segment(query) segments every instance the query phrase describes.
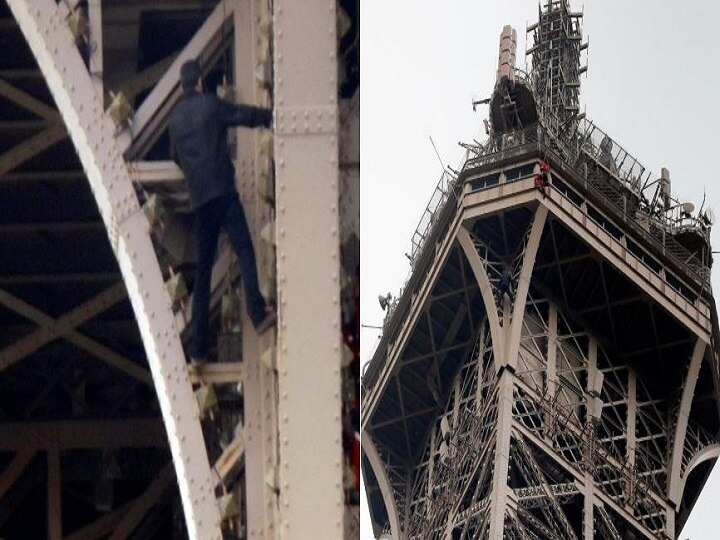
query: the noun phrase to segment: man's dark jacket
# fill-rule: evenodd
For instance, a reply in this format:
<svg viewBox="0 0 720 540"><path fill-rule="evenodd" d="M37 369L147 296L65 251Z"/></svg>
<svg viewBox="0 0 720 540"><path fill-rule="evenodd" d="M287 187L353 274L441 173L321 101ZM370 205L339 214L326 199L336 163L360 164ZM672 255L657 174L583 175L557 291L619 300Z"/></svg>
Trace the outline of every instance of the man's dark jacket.
<svg viewBox="0 0 720 540"><path fill-rule="evenodd" d="M182 169L188 183L192 208L194 209L216 198L235 192L235 176L227 145L227 128L235 126L255 127L260 126L270 127L273 113L267 109L243 105L233 105L211 94L203 94L193 91L185 94L171 115L169 127L171 155Z"/></svg>

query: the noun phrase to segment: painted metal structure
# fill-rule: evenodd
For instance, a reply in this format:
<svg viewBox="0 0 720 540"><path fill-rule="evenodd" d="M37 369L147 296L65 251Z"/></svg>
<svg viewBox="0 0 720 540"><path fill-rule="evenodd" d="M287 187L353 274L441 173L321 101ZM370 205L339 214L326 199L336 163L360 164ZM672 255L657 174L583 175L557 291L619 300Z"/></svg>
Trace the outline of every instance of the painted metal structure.
<svg viewBox="0 0 720 540"><path fill-rule="evenodd" d="M484 144L467 145L467 159L457 178L441 178L439 204L429 206L414 240L413 271L387 318L381 342L363 378L363 468L375 534L399 539L430 538L676 538L717 456L718 404L717 315L709 284L711 218L673 200L666 183L656 179L611 138L577 112L577 78L583 44L578 15L562 0L543 3L539 25L531 25L533 70L527 75L514 69L514 32L506 27L501 37L499 77L490 104L492 132ZM558 68L566 77L550 76Z"/></svg>
<svg viewBox="0 0 720 540"><path fill-rule="evenodd" d="M351 523L358 512L343 479L347 469L342 449L344 367L341 334L341 242L347 229L358 236L359 175L340 185L341 157L359 164L359 152L341 156L339 148L359 139L358 88L341 100L346 115L340 116L338 7L317 2L300 8L290 1L226 0L219 2L140 2L130 7L117 2L94 0L85 5L47 0L7 1L15 21L31 50L58 111L36 93L6 82L5 78L37 76L29 72L0 68L0 95L43 120L23 120L22 129L44 128L0 157L0 181L23 181L36 173L15 170L70 136L85 173L47 172L42 178L88 179L102 224L64 222L2 225L2 234L70 233L105 230L120 272L4 276L6 286L19 287L32 282L87 283L98 290L76 307L60 315L34 307L17 294L0 290L0 305L41 326L0 351L0 372L17 369L28 356L40 356L60 338L132 380L130 394L140 385L154 390L162 419L74 420L3 425L3 452L15 452L0 476L0 500L12 489L19 489L38 452L46 450L48 538L123 538L133 533L152 534L151 514L161 514L176 477L182 504L181 519L170 519L176 529L184 523L190 538L212 539L230 535L251 538L357 537ZM169 297L167 285L192 262L180 172L172 163L157 160L168 115L180 96L178 77L181 62L196 57L235 75L234 100L275 108L275 140L266 134L239 131L235 137L238 186L252 231L263 292L279 304L278 330L258 336L243 313L234 328L242 328L242 364L236 361L197 371L186 367L182 335L189 322L188 299ZM152 471L136 495L90 523L62 504L70 452L88 448L102 453L100 481L118 482L113 466L122 448L167 448L173 459ZM167 24L156 13L173 12L171 33L187 35L186 25L196 25L193 35L182 48L137 71L132 58L117 53L118 44L133 43L142 24ZM124 309L129 299L133 314L127 335L139 332L149 371L137 354L122 353L84 328L109 310ZM213 274L213 314L220 315L220 298L235 278L228 246L222 247ZM127 124L117 125L111 119L109 91L119 87L140 106ZM224 388L212 423L198 407L192 386L202 382ZM64 380L59 372L36 401L35 408ZM149 210L152 195L175 207L169 211ZM85 382L69 392L85 404ZM310 231L327 231L312 245L305 243ZM299 47L309 33L319 36L312 47ZM241 387L242 413L222 401L236 401ZM235 494L238 510L228 507L224 492ZM359 37L357 13L350 13L349 23ZM0 528L8 519L0 507ZM323 520L308 520L306 516L319 513Z"/></svg>

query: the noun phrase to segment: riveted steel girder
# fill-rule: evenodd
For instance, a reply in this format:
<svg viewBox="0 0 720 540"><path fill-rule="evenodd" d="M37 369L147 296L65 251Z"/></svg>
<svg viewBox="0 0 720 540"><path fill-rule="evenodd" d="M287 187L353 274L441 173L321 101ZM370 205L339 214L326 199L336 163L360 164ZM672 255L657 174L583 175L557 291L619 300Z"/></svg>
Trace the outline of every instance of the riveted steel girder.
<svg viewBox="0 0 720 540"><path fill-rule="evenodd" d="M150 239L148 223L140 207L109 118L104 115L102 99L96 92L91 78L75 45L60 5L51 0L24 1L12 0L8 3L37 60L73 141L86 173L120 267L139 327L154 381L172 453L190 538L217 539L221 537L219 513L216 504L209 466L196 405L188 378L184 354L160 268Z"/></svg>

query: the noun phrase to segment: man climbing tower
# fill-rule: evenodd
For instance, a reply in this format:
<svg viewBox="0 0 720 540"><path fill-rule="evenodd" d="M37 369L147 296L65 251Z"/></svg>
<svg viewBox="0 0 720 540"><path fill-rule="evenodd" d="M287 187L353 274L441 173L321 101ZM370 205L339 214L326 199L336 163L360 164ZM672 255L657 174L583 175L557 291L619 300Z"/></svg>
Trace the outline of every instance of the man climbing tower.
<svg viewBox="0 0 720 540"><path fill-rule="evenodd" d="M272 121L272 110L245 105L234 105L204 91L201 67L195 59L182 64L180 75L183 95L171 116L169 126L171 155L181 168L188 184L192 209L196 212L197 266L192 311L192 339L189 353L192 364L201 365L208 361L209 307L211 275L221 227L225 230L238 257L244 288L247 312L257 332L262 333L276 322L276 313L274 307L266 303L259 289L255 256L245 214L235 187L235 172L227 147L227 128L237 126L270 128Z"/></svg>

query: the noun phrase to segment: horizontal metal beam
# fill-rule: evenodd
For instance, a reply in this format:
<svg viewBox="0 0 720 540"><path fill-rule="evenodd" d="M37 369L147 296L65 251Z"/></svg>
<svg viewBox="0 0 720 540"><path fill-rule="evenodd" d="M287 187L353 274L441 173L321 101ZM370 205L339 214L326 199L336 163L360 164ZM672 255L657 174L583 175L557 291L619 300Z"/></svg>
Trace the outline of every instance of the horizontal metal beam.
<svg viewBox="0 0 720 540"><path fill-rule="evenodd" d="M48 126L48 122L44 120L16 120L8 121L2 120L0 123L0 132L5 133L11 132L39 130Z"/></svg>
<svg viewBox="0 0 720 540"><path fill-rule="evenodd" d="M49 121L57 121L60 117L59 112L53 107L24 91L14 86L0 78L0 95L39 117Z"/></svg>
<svg viewBox="0 0 720 540"><path fill-rule="evenodd" d="M76 330L71 330L63 336L69 341L84 350L93 354L110 365L131 376L149 385L153 384L151 373L131 360L122 356ZM56 320L20 299L3 290L0 290L0 304L12 310L26 318L39 324L45 326L53 324ZM2 369L2 364L0 364L0 372Z"/></svg>
<svg viewBox="0 0 720 540"><path fill-rule="evenodd" d="M79 283L106 283L118 281L122 279L121 273L116 272L89 272L85 273L45 274L10 275L0 276L0 286L15 285L40 284L56 284Z"/></svg>
<svg viewBox="0 0 720 540"><path fill-rule="evenodd" d="M67 130L62 122L56 122L40 132L32 136L6 152L0 156L0 175L3 175L39 154L67 137Z"/></svg>
<svg viewBox="0 0 720 540"><path fill-rule="evenodd" d="M130 509L136 500L131 501L104 515L95 521L86 525L66 536L63 540L96 540L104 538L114 530L117 525Z"/></svg>
<svg viewBox="0 0 720 540"><path fill-rule="evenodd" d="M81 170L69 170L67 171L33 171L11 172L4 174L0 178L0 183L9 182L17 182L28 183L32 182L65 181L72 181L85 180L87 175Z"/></svg>
<svg viewBox="0 0 720 540"><path fill-rule="evenodd" d="M130 78L124 81L120 89L125 95L131 103L136 95L145 90L153 86L163 75L171 65L177 55L174 53L134 75Z"/></svg>
<svg viewBox="0 0 720 540"><path fill-rule="evenodd" d="M4 79L6 81L11 81L29 79L42 79L43 77L42 72L36 68L20 68L16 69L6 69L0 70L0 79Z"/></svg>
<svg viewBox="0 0 720 540"><path fill-rule="evenodd" d="M104 224L100 221L78 221L74 222L52 222L12 223L0 224L0 234L17 234L40 233L50 232L59 233L80 233L94 231L104 231Z"/></svg>
<svg viewBox="0 0 720 540"><path fill-rule="evenodd" d="M550 210L554 219L573 231L584 244L633 283L639 289L650 297L676 320L706 342L710 341L710 325L709 309L706 302L701 299L693 303L668 286L663 276L649 269L635 257L621 255L628 253L627 249L615 238L588 218L585 210L576 206L560 192L555 190L547 197L543 199L534 186L532 177L493 187L477 192L465 192L462 197L464 219L468 220L495 213L509 207L526 206L536 201Z"/></svg>
<svg viewBox="0 0 720 540"><path fill-rule="evenodd" d="M206 10L211 3L206 0L134 0L129 7L127 0L104 0L102 3L108 7L119 7L142 10L152 10L157 11L161 10L170 11L195 10Z"/></svg>
<svg viewBox="0 0 720 540"><path fill-rule="evenodd" d="M0 352L0 371L4 370L41 348L48 343L60 337L111 307L127 297L124 283L117 283L59 318L48 322L34 332L16 342ZM6 293L0 296L0 303L2 303L2 296L10 296ZM6 306L11 302L4 302Z"/></svg>
<svg viewBox="0 0 720 540"><path fill-rule="evenodd" d="M55 449L62 450L135 447L160 448L167 448L167 439L161 418L113 420L108 419L96 420L71 420L51 422L8 423L0 425L0 451L22 451Z"/></svg>
<svg viewBox="0 0 720 540"><path fill-rule="evenodd" d="M199 369L193 366L188 366L188 375L191 383L194 384L202 383L207 384L220 384L237 383L242 381L244 376L244 368L242 362L228 362L226 363L211 363L206 365Z"/></svg>
<svg viewBox="0 0 720 540"><path fill-rule="evenodd" d="M128 172L133 182L145 184L180 184L184 182L184 177L182 171L174 161L129 161L127 165Z"/></svg>

